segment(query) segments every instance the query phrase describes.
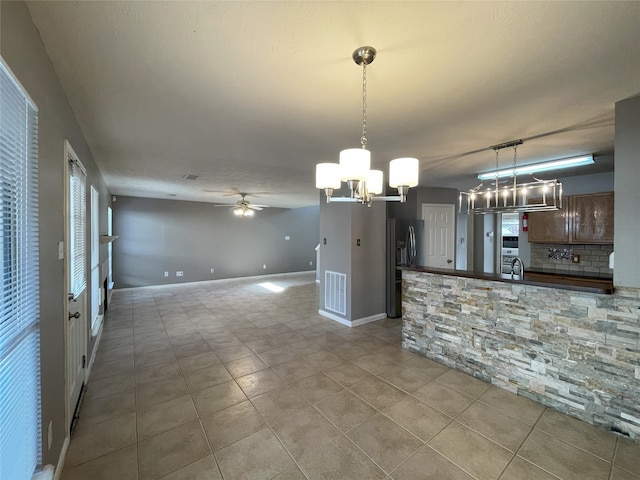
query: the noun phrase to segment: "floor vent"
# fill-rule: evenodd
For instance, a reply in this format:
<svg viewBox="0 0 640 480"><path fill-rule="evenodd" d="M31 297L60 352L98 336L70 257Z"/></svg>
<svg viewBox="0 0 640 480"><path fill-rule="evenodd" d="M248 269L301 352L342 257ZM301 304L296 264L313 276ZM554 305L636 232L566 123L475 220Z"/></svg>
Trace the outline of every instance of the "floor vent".
<svg viewBox="0 0 640 480"><path fill-rule="evenodd" d="M325 309L337 313L344 315L346 314L346 275L341 273L330 271L325 271Z"/></svg>

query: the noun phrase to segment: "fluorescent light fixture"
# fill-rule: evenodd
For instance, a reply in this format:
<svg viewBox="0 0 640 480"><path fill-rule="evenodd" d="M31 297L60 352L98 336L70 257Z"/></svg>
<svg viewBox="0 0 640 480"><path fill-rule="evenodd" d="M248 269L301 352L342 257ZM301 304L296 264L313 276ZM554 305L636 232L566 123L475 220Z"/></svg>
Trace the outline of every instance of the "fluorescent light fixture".
<svg viewBox="0 0 640 480"><path fill-rule="evenodd" d="M512 168L503 169L491 172L482 173L478 175L478 179L483 180L488 180L505 177L512 177L515 175L531 174L574 167L594 164L593 155L585 155L583 156L575 157L534 164L525 165L516 167L515 170Z"/></svg>

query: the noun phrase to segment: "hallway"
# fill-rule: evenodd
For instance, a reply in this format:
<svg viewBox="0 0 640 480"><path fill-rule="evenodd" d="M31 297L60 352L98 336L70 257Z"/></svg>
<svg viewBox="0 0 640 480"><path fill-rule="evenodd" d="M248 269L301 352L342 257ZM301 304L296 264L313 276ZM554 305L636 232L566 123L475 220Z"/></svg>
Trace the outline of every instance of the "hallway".
<svg viewBox="0 0 640 480"><path fill-rule="evenodd" d="M401 349L401 319L387 319L350 329L318 315L318 289L313 273L289 274L113 292L99 349L76 429L66 457L62 480L346 479L443 480L451 479L506 480L640 480L640 446L577 420Z"/></svg>

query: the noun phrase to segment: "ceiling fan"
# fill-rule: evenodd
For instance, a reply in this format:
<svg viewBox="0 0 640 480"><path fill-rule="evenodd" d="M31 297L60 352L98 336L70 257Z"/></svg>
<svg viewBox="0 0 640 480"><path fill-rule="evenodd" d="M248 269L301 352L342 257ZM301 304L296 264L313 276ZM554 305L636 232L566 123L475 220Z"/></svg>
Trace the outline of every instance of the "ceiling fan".
<svg viewBox="0 0 640 480"><path fill-rule="evenodd" d="M233 212L236 216L243 217L248 217L253 216L255 211L260 211L270 206L264 205L253 204L244 198L250 194L246 193L238 192L242 199L235 203L237 204L218 204L213 206L218 207L229 207L233 208Z"/></svg>

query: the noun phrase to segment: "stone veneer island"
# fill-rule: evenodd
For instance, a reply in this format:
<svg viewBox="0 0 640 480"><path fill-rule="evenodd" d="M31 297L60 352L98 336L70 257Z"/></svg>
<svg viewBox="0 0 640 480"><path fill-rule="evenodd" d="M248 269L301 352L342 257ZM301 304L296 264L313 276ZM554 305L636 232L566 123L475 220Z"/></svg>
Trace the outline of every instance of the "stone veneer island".
<svg viewBox="0 0 640 480"><path fill-rule="evenodd" d="M631 288L599 289L513 280L504 276L476 274L471 272L417 267L402 269L403 347L431 359L595 425L623 435L640 443L640 289Z"/></svg>

